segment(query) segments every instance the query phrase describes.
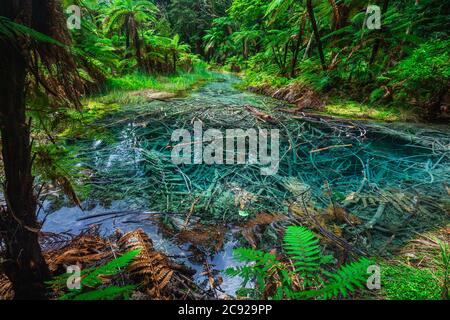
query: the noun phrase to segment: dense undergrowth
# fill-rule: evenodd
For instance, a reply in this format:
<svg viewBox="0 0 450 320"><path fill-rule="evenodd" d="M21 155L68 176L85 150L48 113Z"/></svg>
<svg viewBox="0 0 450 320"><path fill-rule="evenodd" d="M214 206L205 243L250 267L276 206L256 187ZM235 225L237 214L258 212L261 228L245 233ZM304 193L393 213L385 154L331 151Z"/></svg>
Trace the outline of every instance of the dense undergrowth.
<svg viewBox="0 0 450 320"><path fill-rule="evenodd" d="M340 99L339 109L331 106L325 107L320 111L345 117L354 113L354 104L362 105L355 117L388 120L402 120L416 118L432 120L448 116L450 67L448 32L440 28L445 24L445 3L438 1L405 2L380 1L382 18L380 30L370 30L366 24L371 17L362 1L301 1L279 0L267 1L255 0L250 2L242 0L233 2L226 15L216 19L205 37L208 42L207 49L214 61L224 66L227 70L243 72L247 87L263 87L262 92L273 93L268 88L280 88L295 84L302 89L297 89L300 96L309 90L320 94L324 106L328 105L326 98ZM299 101L299 106L309 108L312 104ZM312 27L317 24L317 31Z"/></svg>

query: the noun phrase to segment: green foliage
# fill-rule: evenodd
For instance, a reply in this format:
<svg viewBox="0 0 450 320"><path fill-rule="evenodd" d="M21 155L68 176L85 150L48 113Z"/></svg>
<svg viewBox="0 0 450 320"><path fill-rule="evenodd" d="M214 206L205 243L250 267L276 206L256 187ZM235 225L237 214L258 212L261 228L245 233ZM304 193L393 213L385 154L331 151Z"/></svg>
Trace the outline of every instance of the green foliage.
<svg viewBox="0 0 450 320"><path fill-rule="evenodd" d="M128 266L131 262L140 252L140 250L133 250L99 267L87 269L82 271L80 284L82 289L74 289L60 295L58 299L61 300L110 300L121 297L127 298L132 291L136 289L136 286L132 285L122 286L114 286L100 287L104 285L104 280L100 277L111 277L120 273L122 269ZM65 287L70 274L64 274L47 283L54 289L60 291L64 290Z"/></svg>
<svg viewBox="0 0 450 320"><path fill-rule="evenodd" d="M20 36L29 36L36 41L53 44L60 46L65 46L53 38L46 35L33 29L21 24L16 23L7 18L3 16L0 16L0 39L14 38Z"/></svg>
<svg viewBox="0 0 450 320"><path fill-rule="evenodd" d="M291 256L296 273L303 278L305 278L319 268L324 257L320 257L321 250L318 244L319 241L315 235L306 228L298 227L288 227L284 237L284 247L287 254Z"/></svg>
<svg viewBox="0 0 450 320"><path fill-rule="evenodd" d="M361 119L366 119L368 118L383 121L395 121L411 117L410 110L403 110L394 106L380 106L360 103L343 99L334 99L323 107L323 112L327 114L342 118Z"/></svg>
<svg viewBox="0 0 450 320"><path fill-rule="evenodd" d="M389 85L397 88L396 98L403 100L413 96L425 103L431 101L438 99L447 92L450 81L450 54L448 49L450 45L450 40L432 40L421 45L407 58L401 61L389 74L391 78Z"/></svg>
<svg viewBox="0 0 450 320"><path fill-rule="evenodd" d="M136 24L147 24L151 21L155 21L155 15L157 8L152 2L141 0L113 0L110 6L103 9L105 20L104 28L107 33L125 30L125 36L129 37L133 36L137 28Z"/></svg>
<svg viewBox="0 0 450 320"><path fill-rule="evenodd" d="M178 0L170 0L166 8L166 14L171 24L172 30L174 34L179 34L182 41L186 43L191 47L193 52L197 54L202 54L204 49L202 40L207 30L211 28L214 19L225 15L225 11L231 1L232 0L213 0L202 2L204 1Z"/></svg>
<svg viewBox="0 0 450 320"><path fill-rule="evenodd" d="M325 272L329 277L327 282L324 287L318 290L312 290L301 292L294 297L304 298L321 297L325 299L330 299L341 295L345 298L348 297L349 293L354 292L358 289L363 288L363 287L367 280L367 269L371 262L365 258L361 258L360 260L344 265L334 273Z"/></svg>
<svg viewBox="0 0 450 320"><path fill-rule="evenodd" d="M239 293L252 298L266 298L281 299L285 298L296 299L303 299L318 298L329 299L341 296L346 297L352 292L363 287L367 279L367 268L372 262L364 257L357 261L344 265L339 269L333 272L328 271L324 266L332 262L332 256L322 255L317 238L309 229L299 226L289 226L286 231L284 238L284 249L289 258L282 258L273 253L266 253L260 250L245 248L238 248L234 250L234 256L237 261L245 264L235 268L230 268L225 271L228 276L234 277L238 276L243 279L242 287ZM255 283L254 288L247 288L248 283L254 279Z"/></svg>
<svg viewBox="0 0 450 320"><path fill-rule="evenodd" d="M383 15L382 30L369 30L365 25L367 3L362 1L312 1L325 58L325 72L322 66L305 1L279 0L266 1L258 0L234 0L226 15L216 18L204 38L206 52L213 62L226 65L226 69L244 71L246 83L251 86L281 86L294 81L301 82L322 93L348 98L365 103L369 101L377 107L380 103L398 106L418 106L427 112L423 113L431 118L438 116L449 86L448 41L449 22L445 17L445 4L436 0L416 1L390 1Z"/></svg>

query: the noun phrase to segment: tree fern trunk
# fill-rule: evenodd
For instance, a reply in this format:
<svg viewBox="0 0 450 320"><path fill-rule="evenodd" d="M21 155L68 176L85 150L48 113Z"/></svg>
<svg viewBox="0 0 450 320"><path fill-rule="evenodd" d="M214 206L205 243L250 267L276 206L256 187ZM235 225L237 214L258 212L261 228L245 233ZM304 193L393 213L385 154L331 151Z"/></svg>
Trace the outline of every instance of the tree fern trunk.
<svg viewBox="0 0 450 320"><path fill-rule="evenodd" d="M145 71L144 68L142 58L141 46L137 26L136 19L135 21L134 16L130 16L129 20L130 30L129 30L133 40L133 44L135 49L135 53L138 67L139 70L144 71Z"/></svg>
<svg viewBox="0 0 450 320"><path fill-rule="evenodd" d="M47 266L42 255L38 239L39 228L36 216L36 200L33 191L33 184L30 135L30 127L26 120L25 91L25 83L29 54L26 48L21 51L19 40L5 40L0 43L0 52L2 52L2 65L0 69L0 95L2 99L0 106L0 126L5 179L4 193L8 208L0 210L0 236L5 245L5 261L2 266L5 273L12 283L15 294L15 299L45 299L44 281L49 274ZM19 13L27 12L20 17L24 23L30 22L31 16L32 1L23 1L20 5L13 0L1 3L0 14L14 20L18 17Z"/></svg>
<svg viewBox="0 0 450 320"><path fill-rule="evenodd" d="M175 50L172 54L173 66L173 73L176 73L177 59L177 54Z"/></svg>

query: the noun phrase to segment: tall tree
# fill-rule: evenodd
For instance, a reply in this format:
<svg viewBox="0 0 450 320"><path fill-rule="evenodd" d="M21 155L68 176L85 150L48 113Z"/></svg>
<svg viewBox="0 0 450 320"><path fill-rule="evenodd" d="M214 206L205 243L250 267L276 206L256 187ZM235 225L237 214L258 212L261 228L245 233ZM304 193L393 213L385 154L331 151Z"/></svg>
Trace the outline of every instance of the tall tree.
<svg viewBox="0 0 450 320"><path fill-rule="evenodd" d="M78 93L76 89L80 87L72 58L65 46L55 44L51 37L62 43L68 43L70 38L66 28L66 23L59 0L3 0L0 9L1 22L0 29L0 50L2 54L0 72L0 95L2 102L0 106L0 125L5 181L3 189L7 207L0 209L0 239L3 243L5 260L1 267L12 283L16 299L45 299L44 280L48 277L49 272L41 251L38 239L40 228L36 215L37 200L34 191L34 178L32 174L32 143L30 138L31 120L27 119L26 108L26 101L30 88L46 91L56 100L62 101L66 104L77 100ZM48 40L44 42L35 39Z"/></svg>

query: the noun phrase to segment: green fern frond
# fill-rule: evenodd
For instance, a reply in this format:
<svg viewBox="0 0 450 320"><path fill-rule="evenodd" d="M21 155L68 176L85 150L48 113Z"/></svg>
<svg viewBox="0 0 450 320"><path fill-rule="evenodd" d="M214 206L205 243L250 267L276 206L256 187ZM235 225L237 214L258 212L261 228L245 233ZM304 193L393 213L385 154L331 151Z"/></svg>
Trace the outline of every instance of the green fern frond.
<svg viewBox="0 0 450 320"><path fill-rule="evenodd" d="M103 284L103 282L100 278L100 276L111 276L120 272L122 268L126 268L136 256L140 254L141 250L139 249L130 251L100 267L96 268L91 268L83 270L81 273L82 278L80 283L82 287L82 289L74 289L62 295L57 299L62 300L89 300L100 299L104 300L109 299L114 299L115 297L122 296L132 291L136 286L127 286L119 287L113 286L102 289L86 292L82 292L84 287L95 288ZM46 283L57 289L61 289L61 285L65 283L70 275L68 274L64 274Z"/></svg>
<svg viewBox="0 0 450 320"><path fill-rule="evenodd" d="M6 17L0 16L0 39L13 39L18 36L28 36L37 41L42 42L48 43L64 47L65 45L59 42L51 37L44 34L26 26L12 21Z"/></svg>
<svg viewBox="0 0 450 320"><path fill-rule="evenodd" d="M276 256L274 254L263 252L263 251L250 248L238 248L233 251L233 255L236 260L240 262L254 262L257 266L262 266L268 263L268 262L272 262L276 260Z"/></svg>
<svg viewBox="0 0 450 320"><path fill-rule="evenodd" d="M328 273L329 277L328 281L322 289L300 292L296 294L296 298L315 298L319 297L324 299L328 299L339 296L340 293L343 297L347 297L349 293L353 292L357 289L362 288L366 284L368 275L367 273L367 269L373 262L366 258L360 258L359 260L342 266L341 268L334 273Z"/></svg>
<svg viewBox="0 0 450 320"><path fill-rule="evenodd" d="M243 262L251 265L246 265L233 268L229 268L225 270L225 275L232 277L238 276L242 278L242 285L245 287L251 280L255 280L261 290L265 287L266 277L270 274L269 270L278 265L278 261L276 259L276 255L251 248L238 248L233 251L234 258L239 262Z"/></svg>
<svg viewBox="0 0 450 320"><path fill-rule="evenodd" d="M322 262L321 250L318 244L319 241L312 231L302 226L291 226L287 228L284 238L284 247L287 253L291 256L296 272L303 276L309 273L312 273L318 270Z"/></svg>
<svg viewBox="0 0 450 320"><path fill-rule="evenodd" d="M299 226L289 226L286 231L284 238L284 248L290 258L295 270L291 270L291 264L277 259L277 255L250 248L238 248L233 251L236 261L246 263L245 265L225 270L226 275L233 277L240 276L243 280L243 290L250 281L254 280L256 285L252 290L246 292L257 297L267 296L266 288L268 283L271 283L271 299L305 299L320 298L327 299L340 296L347 297L349 293L363 287L367 280L367 268L373 262L363 257L357 261L345 265L335 272L326 271L322 266L332 262L332 256L321 254L318 238L307 228ZM294 285L294 281L299 276L301 281L299 289L298 284Z"/></svg>
<svg viewBox="0 0 450 320"><path fill-rule="evenodd" d="M119 273L121 269L126 267L136 256L140 254L141 250L140 249L136 250L130 251L102 266L96 269L81 280L81 285L83 286L94 287L102 284L102 280L98 278L100 275L105 276L110 276Z"/></svg>

